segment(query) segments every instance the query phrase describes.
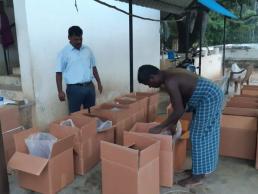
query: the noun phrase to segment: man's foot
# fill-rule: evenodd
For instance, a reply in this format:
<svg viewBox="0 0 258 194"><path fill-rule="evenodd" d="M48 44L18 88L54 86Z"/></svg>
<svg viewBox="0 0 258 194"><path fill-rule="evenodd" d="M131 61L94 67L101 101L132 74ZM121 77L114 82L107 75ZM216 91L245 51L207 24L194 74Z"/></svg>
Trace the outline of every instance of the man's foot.
<svg viewBox="0 0 258 194"><path fill-rule="evenodd" d="M205 176L206 175L201 174L203 175L192 175L187 178L182 180L178 182L179 185L185 187L191 187L196 186L202 184L202 181Z"/></svg>

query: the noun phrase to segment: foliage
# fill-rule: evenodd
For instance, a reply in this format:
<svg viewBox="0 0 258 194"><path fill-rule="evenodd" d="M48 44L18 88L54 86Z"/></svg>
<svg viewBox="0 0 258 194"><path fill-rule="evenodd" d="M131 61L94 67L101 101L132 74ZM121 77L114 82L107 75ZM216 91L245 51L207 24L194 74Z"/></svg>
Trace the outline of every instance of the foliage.
<svg viewBox="0 0 258 194"><path fill-rule="evenodd" d="M256 0L235 0L237 1L220 0L219 2L228 9L235 13L239 18L239 20L235 21L227 19L226 24L226 43L258 43L258 17L252 17L246 21L242 19L251 16L256 15L257 13L255 5L256 5ZM215 13L210 11L209 16L209 20L205 37L207 45L214 45L223 44L224 17Z"/></svg>

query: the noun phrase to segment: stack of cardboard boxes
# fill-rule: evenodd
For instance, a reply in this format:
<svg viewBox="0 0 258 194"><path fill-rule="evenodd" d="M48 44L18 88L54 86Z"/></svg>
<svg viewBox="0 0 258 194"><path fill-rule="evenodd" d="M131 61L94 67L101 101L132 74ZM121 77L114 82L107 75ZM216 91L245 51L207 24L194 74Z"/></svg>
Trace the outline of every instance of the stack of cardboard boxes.
<svg viewBox="0 0 258 194"><path fill-rule="evenodd" d="M157 125L157 123L146 123L155 120L158 103L158 93L150 93L138 92L124 95L116 98L111 102L105 103L92 107L90 112L83 110L55 121L49 125L49 132L59 140L54 144L50 158L46 159L30 155L24 141L29 135L39 132L35 129L29 129L14 135L14 142L16 151L9 161L8 166L18 171L18 177L21 187L41 193L56 193L74 180L74 174L82 175L86 173L100 161L100 155L102 162L102 186L104 194L119 194L123 193L134 194L155 194L159 193L159 185L170 187L173 185L173 172L182 168L186 157L186 139L181 139L174 146L171 136L161 135L154 135L146 133L150 127ZM106 129L102 132L97 132L97 119L112 121L112 126ZM67 120L71 120L74 125L60 125Z"/></svg>
<svg viewBox="0 0 258 194"><path fill-rule="evenodd" d="M221 136L220 155L227 156L239 158L252 160L256 161L256 169L258 169L257 136L257 127L258 105L258 86L243 86L241 91L241 95L237 95L230 98L225 107L223 111L222 119L221 124Z"/></svg>

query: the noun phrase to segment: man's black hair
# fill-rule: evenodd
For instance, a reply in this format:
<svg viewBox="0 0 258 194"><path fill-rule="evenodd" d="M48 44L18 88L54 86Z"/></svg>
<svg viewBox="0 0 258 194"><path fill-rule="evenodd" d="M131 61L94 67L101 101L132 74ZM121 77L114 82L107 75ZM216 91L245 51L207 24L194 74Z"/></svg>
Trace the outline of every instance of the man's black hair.
<svg viewBox="0 0 258 194"><path fill-rule="evenodd" d="M139 67L138 72L138 82L146 85L147 83L148 85L149 80L151 75L154 75L158 74L160 70L156 67L152 65L141 65L143 66Z"/></svg>
<svg viewBox="0 0 258 194"><path fill-rule="evenodd" d="M83 30L78 26L71 26L68 30L68 36L82 36L83 32Z"/></svg>

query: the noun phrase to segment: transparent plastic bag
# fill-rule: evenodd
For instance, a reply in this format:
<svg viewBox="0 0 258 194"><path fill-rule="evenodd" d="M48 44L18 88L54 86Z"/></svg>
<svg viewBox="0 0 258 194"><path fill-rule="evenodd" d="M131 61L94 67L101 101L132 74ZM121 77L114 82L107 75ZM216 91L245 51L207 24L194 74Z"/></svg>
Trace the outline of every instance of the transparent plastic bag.
<svg viewBox="0 0 258 194"><path fill-rule="evenodd" d="M173 138L173 143L174 143L181 137L182 133L182 126L180 121L177 122L176 133L173 135L172 140ZM163 130L161 134L166 135L171 135L171 132L168 130Z"/></svg>
<svg viewBox="0 0 258 194"><path fill-rule="evenodd" d="M105 131L111 127L112 127L112 121L108 120L102 121L104 120L98 119L97 120L97 132L101 132Z"/></svg>
<svg viewBox="0 0 258 194"><path fill-rule="evenodd" d="M29 151L29 152L31 155L40 157L48 159L50 157L53 145L53 144L57 142L57 138L50 134L48 133L41 132L30 135L27 139L26 137L25 142Z"/></svg>
<svg viewBox="0 0 258 194"><path fill-rule="evenodd" d="M69 119L65 120L61 122L60 121L60 126L66 126L71 127L75 127L75 125L73 121L71 120L73 119Z"/></svg>

